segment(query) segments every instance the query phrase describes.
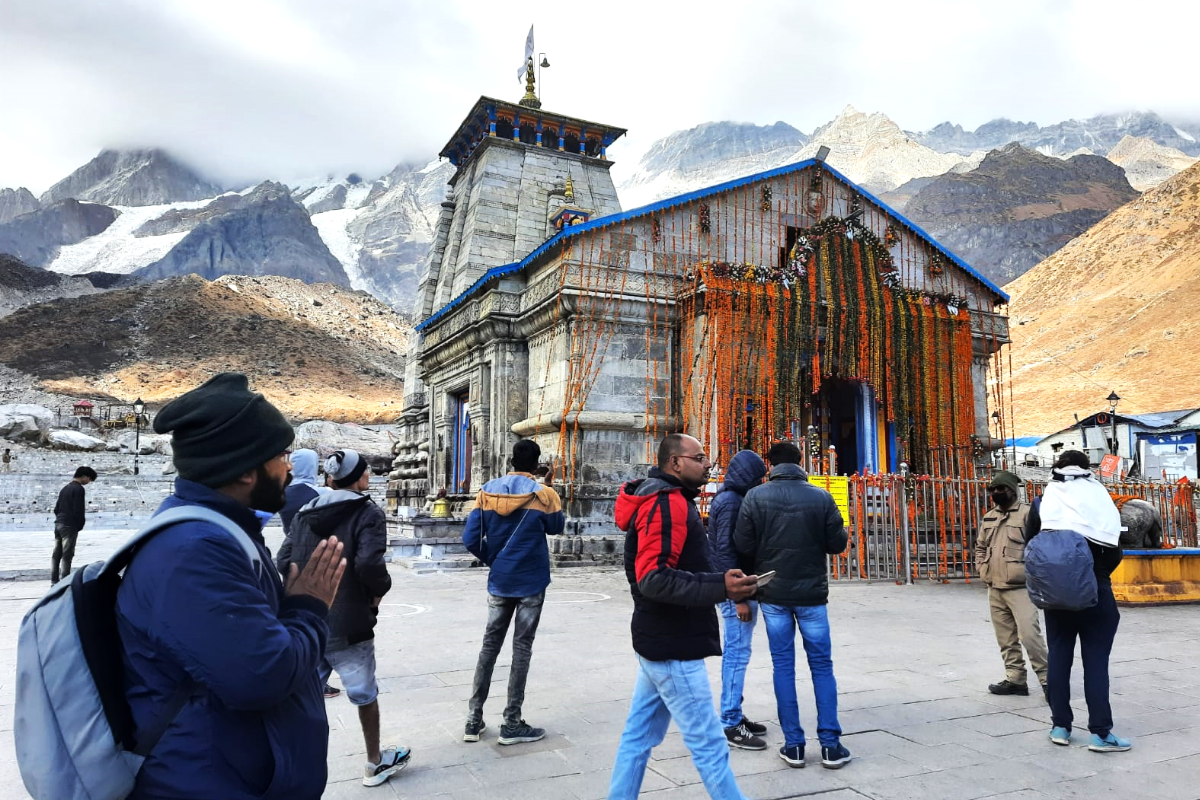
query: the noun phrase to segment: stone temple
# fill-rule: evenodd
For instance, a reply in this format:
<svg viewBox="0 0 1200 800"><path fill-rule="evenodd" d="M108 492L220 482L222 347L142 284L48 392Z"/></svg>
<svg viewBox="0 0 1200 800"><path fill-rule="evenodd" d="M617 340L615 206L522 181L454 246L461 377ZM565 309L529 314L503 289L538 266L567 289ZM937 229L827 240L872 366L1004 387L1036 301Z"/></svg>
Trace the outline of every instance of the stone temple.
<svg viewBox="0 0 1200 800"><path fill-rule="evenodd" d="M519 104L481 96L439 154L455 164L421 282L389 498L394 507L421 509L443 488L456 514L470 507L481 484L506 472L513 443L527 436L539 441L576 534L612 532L611 506L620 483L645 472L664 433L684 430L700 439L719 467L743 446L763 451L781 437L803 442L812 469L846 474L896 471L902 461L920 473L968 472L991 444L989 411L1003 411L1004 369L999 353L1008 340L1005 293L914 225L817 158L624 211L620 207L606 151L625 129L543 110L531 90Z"/></svg>

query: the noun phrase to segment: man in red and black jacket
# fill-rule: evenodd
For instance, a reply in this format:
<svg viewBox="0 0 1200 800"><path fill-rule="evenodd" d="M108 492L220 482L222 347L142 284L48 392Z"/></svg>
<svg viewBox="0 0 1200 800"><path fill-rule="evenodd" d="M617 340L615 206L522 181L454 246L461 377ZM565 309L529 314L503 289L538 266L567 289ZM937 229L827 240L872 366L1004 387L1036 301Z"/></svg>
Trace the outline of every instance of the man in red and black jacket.
<svg viewBox="0 0 1200 800"><path fill-rule="evenodd" d="M715 605L728 598L738 602L755 594L757 581L736 568L723 573L713 571L705 528L694 502L712 466L699 441L683 434L665 436L658 450L658 467L650 469L648 478L623 485L617 498L615 513L616 525L626 531L625 567L635 605L631 624L633 645L639 660L638 678L610 783L609 800L634 800L638 796L652 747L661 743L672 718L676 722L709 795L720 800L744 800L729 765L728 744L715 710L703 658L721 655L720 635Z"/></svg>

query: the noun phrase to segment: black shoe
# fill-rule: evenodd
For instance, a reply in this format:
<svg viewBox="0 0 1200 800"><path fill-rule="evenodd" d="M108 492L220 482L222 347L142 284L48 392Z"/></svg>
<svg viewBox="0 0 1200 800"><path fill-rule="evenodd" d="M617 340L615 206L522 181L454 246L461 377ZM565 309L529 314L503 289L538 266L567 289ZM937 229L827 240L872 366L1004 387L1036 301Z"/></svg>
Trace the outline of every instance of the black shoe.
<svg viewBox="0 0 1200 800"><path fill-rule="evenodd" d="M486 723L482 721L476 722L467 722L464 730L463 741L468 742L479 742L482 731L486 729Z"/></svg>
<svg viewBox="0 0 1200 800"><path fill-rule="evenodd" d="M786 746L781 747L779 751L780 758L786 762L791 768L804 768L805 764L804 758L805 748L803 744L790 747Z"/></svg>
<svg viewBox="0 0 1200 800"><path fill-rule="evenodd" d="M739 724L744 727L752 734L759 737L764 736L767 732L767 727L759 723L753 722L743 716Z"/></svg>
<svg viewBox="0 0 1200 800"><path fill-rule="evenodd" d="M323 692L326 699L333 698L339 696L341 692L341 690L328 684L325 684Z"/></svg>
<svg viewBox="0 0 1200 800"><path fill-rule="evenodd" d="M737 748L751 750L764 750L767 746L766 742L762 739L750 732L744 722L736 726L725 728L724 730L729 746Z"/></svg>
<svg viewBox="0 0 1200 800"><path fill-rule="evenodd" d="M828 769L839 769L851 761L851 755L847 748L840 744L833 747L822 747L822 766Z"/></svg>
<svg viewBox="0 0 1200 800"><path fill-rule="evenodd" d="M989 685L988 689L992 694L1001 695L1015 695L1028 696L1029 690L1027 684L1018 684L1005 679L999 683Z"/></svg>
<svg viewBox="0 0 1200 800"><path fill-rule="evenodd" d="M514 725L506 723L502 726L498 743L504 745L533 742L540 740L547 734L544 729L533 727L522 720Z"/></svg>

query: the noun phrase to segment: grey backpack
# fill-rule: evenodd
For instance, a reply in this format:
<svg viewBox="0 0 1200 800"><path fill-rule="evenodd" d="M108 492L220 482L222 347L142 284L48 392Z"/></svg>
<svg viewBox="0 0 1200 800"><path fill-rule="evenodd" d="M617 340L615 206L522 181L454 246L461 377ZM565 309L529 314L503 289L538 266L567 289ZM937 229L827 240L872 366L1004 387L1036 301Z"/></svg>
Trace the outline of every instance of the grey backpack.
<svg viewBox="0 0 1200 800"><path fill-rule="evenodd" d="M93 562L54 586L23 618L18 637L14 735L18 764L25 787L34 800L123 800L132 792L143 761L198 688L193 682L181 685L154 723L137 732L125 694L121 646L114 609L123 571L143 544L165 527L188 521L208 522L227 531L244 549L257 576L262 560L255 544L239 526L223 515L201 506L187 505L158 513L106 562Z"/></svg>
<svg viewBox="0 0 1200 800"><path fill-rule="evenodd" d="M1094 560L1086 539L1079 533L1067 530L1043 530L1031 539L1025 548L1025 563L1026 585L1030 598L1037 607L1045 609L1078 611L1097 605L1098 587L1093 568Z"/></svg>

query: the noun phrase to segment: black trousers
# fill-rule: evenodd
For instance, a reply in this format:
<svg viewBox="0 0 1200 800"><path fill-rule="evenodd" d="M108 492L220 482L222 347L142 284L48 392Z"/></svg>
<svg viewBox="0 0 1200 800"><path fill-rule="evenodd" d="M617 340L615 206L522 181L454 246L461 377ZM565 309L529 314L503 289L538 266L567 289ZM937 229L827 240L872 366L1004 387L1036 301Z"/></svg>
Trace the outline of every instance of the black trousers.
<svg viewBox="0 0 1200 800"><path fill-rule="evenodd" d="M1052 725L1072 730L1073 713L1070 703L1070 680L1076 641L1079 640L1084 676L1084 691L1089 714L1088 731L1103 738L1111 732L1113 724L1109 695L1109 658L1120 618L1110 581L1098 581L1098 601L1096 606L1080 611L1045 610L1045 617L1048 651L1048 683Z"/></svg>

